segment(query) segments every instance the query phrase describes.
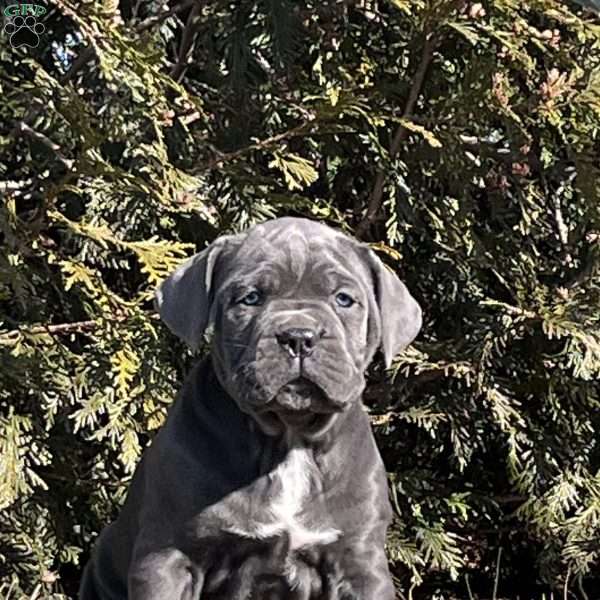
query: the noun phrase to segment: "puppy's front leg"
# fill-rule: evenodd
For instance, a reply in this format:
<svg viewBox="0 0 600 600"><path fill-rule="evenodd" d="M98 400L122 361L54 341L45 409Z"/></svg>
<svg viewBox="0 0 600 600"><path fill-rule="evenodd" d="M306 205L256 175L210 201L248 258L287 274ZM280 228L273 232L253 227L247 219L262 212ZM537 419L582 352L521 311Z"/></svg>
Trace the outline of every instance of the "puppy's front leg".
<svg viewBox="0 0 600 600"><path fill-rule="evenodd" d="M341 583L338 593L341 600L394 600L396 595L384 550L379 544L371 546L359 543L351 547L344 548L341 553L336 552L337 556L341 557L338 562L342 572Z"/></svg>
<svg viewBox="0 0 600 600"><path fill-rule="evenodd" d="M128 579L128 600L198 600L203 587L204 577L200 570L194 566L188 557L176 548L166 548L146 553L142 557L138 551L129 570Z"/></svg>

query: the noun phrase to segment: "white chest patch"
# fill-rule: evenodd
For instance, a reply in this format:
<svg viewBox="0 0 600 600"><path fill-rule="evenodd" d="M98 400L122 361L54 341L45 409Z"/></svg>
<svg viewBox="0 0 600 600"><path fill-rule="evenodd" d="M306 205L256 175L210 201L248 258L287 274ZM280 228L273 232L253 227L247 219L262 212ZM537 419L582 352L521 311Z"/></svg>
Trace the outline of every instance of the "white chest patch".
<svg viewBox="0 0 600 600"><path fill-rule="evenodd" d="M310 494L318 494L320 490L319 482L313 475L316 468L306 448L292 444L285 458L273 471L264 476L270 480L270 487L278 491L269 500L269 506L264 508L267 518L252 524L248 531L241 531L236 528L235 533L248 537L263 539L286 533L290 536L290 552L308 546L328 544L335 541L341 535L340 531L323 523L317 525L313 522L309 527L305 524L310 518L311 504L318 501Z"/></svg>
<svg viewBox="0 0 600 600"><path fill-rule="evenodd" d="M321 529L307 528L302 524L300 517L310 503L311 481L311 470L312 466L307 451L301 447L292 447L284 461L269 476L274 480L278 479L281 491L273 500L269 510L274 522L260 527L258 532L261 538L277 532L287 531L290 536L290 549L295 550L304 546L329 543L336 540L340 532L332 528Z"/></svg>

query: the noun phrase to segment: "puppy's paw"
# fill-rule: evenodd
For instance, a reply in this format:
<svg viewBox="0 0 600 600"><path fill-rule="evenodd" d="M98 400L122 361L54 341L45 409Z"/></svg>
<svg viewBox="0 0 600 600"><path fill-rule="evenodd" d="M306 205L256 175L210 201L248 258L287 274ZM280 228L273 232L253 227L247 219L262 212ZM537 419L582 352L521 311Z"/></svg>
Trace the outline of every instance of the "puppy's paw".
<svg viewBox="0 0 600 600"><path fill-rule="evenodd" d="M340 583L338 592L340 600L362 600L357 593L351 589L351 585L346 581Z"/></svg>
<svg viewBox="0 0 600 600"><path fill-rule="evenodd" d="M322 585L322 589L319 595L314 596L314 600L362 600L352 589L351 583L346 579L341 566L341 562L338 558L335 553L330 550L324 550L321 554L317 569ZM313 600L313 595L310 599Z"/></svg>

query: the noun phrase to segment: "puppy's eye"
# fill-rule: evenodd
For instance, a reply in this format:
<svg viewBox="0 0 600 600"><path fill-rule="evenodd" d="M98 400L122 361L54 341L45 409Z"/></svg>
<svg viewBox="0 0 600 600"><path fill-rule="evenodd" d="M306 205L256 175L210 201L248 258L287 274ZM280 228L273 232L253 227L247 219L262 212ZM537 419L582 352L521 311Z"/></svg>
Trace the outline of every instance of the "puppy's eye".
<svg viewBox="0 0 600 600"><path fill-rule="evenodd" d="M343 292L339 292L335 297L336 303L340 306L346 308L352 306L355 302L353 298L348 294Z"/></svg>
<svg viewBox="0 0 600 600"><path fill-rule="evenodd" d="M262 295L257 291L255 290L250 292L240 299L239 303L249 306L254 306L259 305L262 301Z"/></svg>

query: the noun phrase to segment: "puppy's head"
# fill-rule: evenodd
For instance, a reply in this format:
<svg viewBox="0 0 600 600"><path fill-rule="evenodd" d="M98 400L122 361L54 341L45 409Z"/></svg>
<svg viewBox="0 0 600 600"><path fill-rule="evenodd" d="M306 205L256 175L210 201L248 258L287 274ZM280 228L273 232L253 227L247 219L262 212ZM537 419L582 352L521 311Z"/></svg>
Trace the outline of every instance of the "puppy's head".
<svg viewBox="0 0 600 600"><path fill-rule="evenodd" d="M376 256L368 247L322 224L305 219L281 218L254 227L243 234L221 237L203 251L189 259L164 281L157 293L157 306L162 318L173 332L194 348L200 344L203 332L209 324L214 325L213 362L220 382L242 410L252 415L267 434L277 435L288 429L298 430L308 438L317 438L327 430L337 415L360 397L365 385L364 373L378 347L382 349L387 367L395 355L413 340L421 327L421 310L404 285Z"/></svg>

